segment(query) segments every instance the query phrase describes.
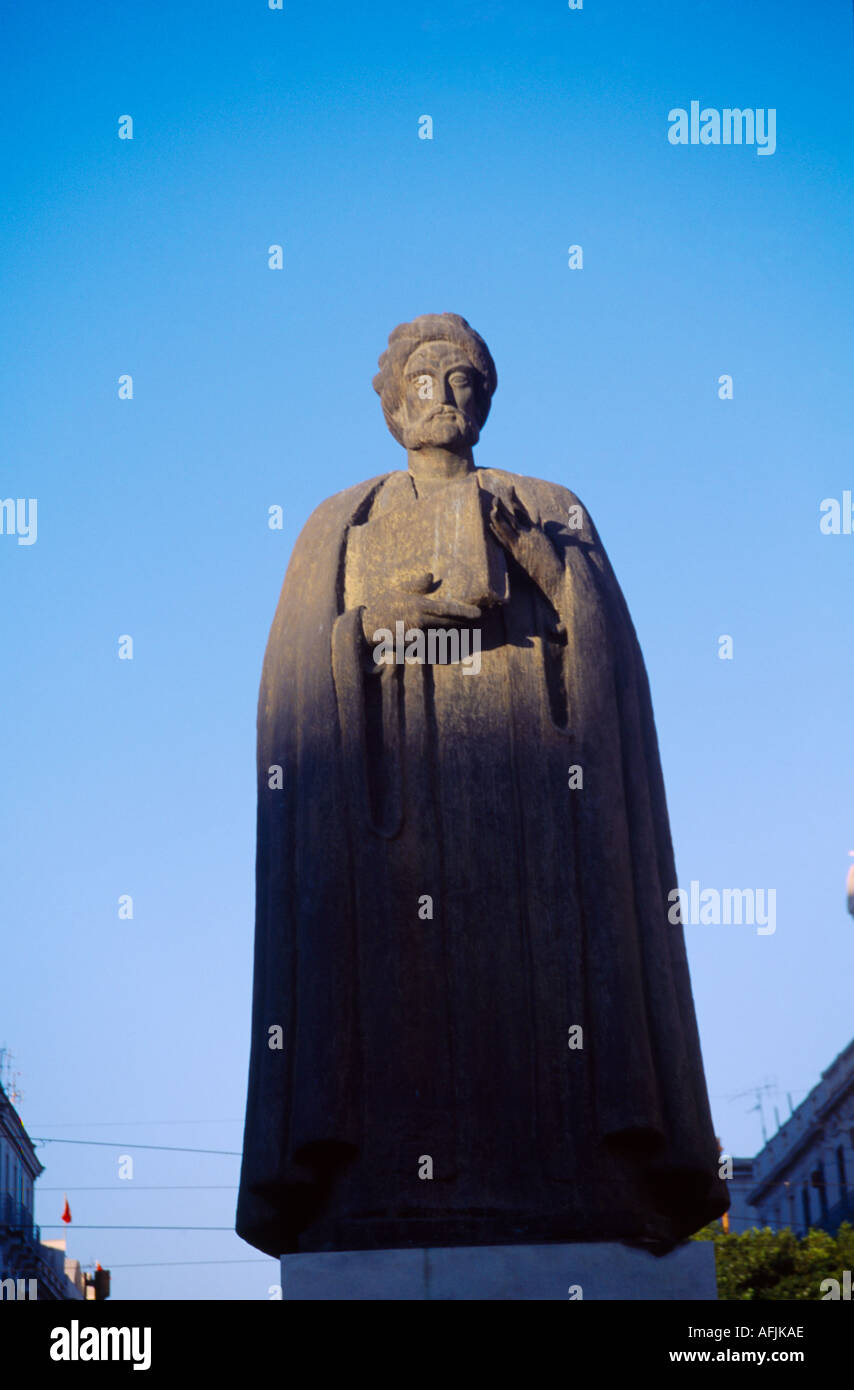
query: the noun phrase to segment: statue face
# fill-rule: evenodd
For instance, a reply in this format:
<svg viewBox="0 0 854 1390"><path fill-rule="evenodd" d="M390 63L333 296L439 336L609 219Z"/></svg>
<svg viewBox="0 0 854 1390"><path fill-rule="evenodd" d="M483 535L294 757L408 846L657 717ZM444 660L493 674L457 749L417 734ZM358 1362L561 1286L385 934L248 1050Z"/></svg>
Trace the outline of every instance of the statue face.
<svg viewBox="0 0 854 1390"><path fill-rule="evenodd" d="M479 437L476 413L476 371L463 350L451 343L439 341L421 344L410 356L404 368L400 407L397 417L404 446L410 450L431 446L444 448L454 453L467 453Z"/></svg>

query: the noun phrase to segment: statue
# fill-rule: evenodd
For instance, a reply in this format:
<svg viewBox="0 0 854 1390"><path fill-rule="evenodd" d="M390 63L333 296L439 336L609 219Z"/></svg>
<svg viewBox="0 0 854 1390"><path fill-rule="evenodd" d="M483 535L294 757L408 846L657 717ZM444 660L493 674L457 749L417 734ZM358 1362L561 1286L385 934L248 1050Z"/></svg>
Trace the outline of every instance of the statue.
<svg viewBox="0 0 854 1390"><path fill-rule="evenodd" d="M257 914L251 1064L237 1232L266 1253L566 1241L624 1241L661 1254L728 1208L710 1116L681 926L668 922L668 895L676 879L648 682L629 613L592 520L576 497L560 485L474 465L472 452L490 409L497 374L486 344L459 315L423 315L393 330L374 381L389 429L406 450L408 467L348 488L317 507L295 544L267 647L258 710Z"/></svg>

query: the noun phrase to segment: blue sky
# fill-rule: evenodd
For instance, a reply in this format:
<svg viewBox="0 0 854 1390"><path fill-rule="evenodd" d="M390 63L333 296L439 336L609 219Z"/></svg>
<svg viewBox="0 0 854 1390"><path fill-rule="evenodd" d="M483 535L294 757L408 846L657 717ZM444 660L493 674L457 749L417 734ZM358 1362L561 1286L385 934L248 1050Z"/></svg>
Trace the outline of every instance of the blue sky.
<svg viewBox="0 0 854 1390"><path fill-rule="evenodd" d="M753 1153L762 1136L751 1098L727 1099L764 1082L770 1128L850 1039L854 924L844 911L844 878L854 838L850 734L854 536L820 534L819 503L851 488L852 19L848 0L633 4L492 3L364 6L243 3L65 7L54 1L4 17L2 275L6 325L0 349L4 450L0 496L38 498L38 542L27 547L1 535L5 795L0 808L3 944L0 1039L18 1055L25 1121L35 1135L119 1141L115 1149L46 1145L37 1217L47 1228L71 1196L73 1254L114 1268L115 1297L266 1298L277 1268L228 1232L82 1231L82 1225L232 1226L238 1159L134 1150L142 1143L239 1151L249 1038L254 844L254 713L263 647L291 546L309 512L325 495L403 463L369 383L391 327L421 312L459 311L487 338L500 384L476 462L560 481L589 506L627 595L649 667L681 883L777 889L777 931L768 937L734 925L685 929L716 1129L731 1152ZM777 150L669 145L667 113L695 99L708 106L776 109ZM117 1154L136 1154L134 1182L117 1180ZM567 269L568 245L584 246L584 270ZM285 507L283 531L267 529L268 506ZM266 267L271 243L285 247L282 272ZM117 399L120 374L133 374L134 400ZM134 636L134 661L116 659L123 633ZM134 921L117 918L122 893L134 895ZM733 635L734 660L718 660L719 635ZM116 138L123 114L134 116L134 141ZM433 116L434 140L417 139L420 115ZM717 399L720 374L733 376L733 400Z"/></svg>

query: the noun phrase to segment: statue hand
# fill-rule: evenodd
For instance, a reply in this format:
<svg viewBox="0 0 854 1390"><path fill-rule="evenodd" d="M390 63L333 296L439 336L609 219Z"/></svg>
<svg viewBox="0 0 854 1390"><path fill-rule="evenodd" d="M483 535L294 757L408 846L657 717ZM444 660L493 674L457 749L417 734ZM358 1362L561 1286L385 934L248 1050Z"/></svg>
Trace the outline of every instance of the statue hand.
<svg viewBox="0 0 854 1390"><path fill-rule="evenodd" d="M497 518L502 518L510 524L517 527L521 524L533 525L532 520L523 504L519 498L514 486L497 480L489 489L492 500L490 512L490 519L491 523Z"/></svg>
<svg viewBox="0 0 854 1390"><path fill-rule="evenodd" d="M563 566L548 538L540 527L533 521L512 486L495 493L490 511L490 528L503 547L534 581L549 599L556 594L563 576Z"/></svg>
<svg viewBox="0 0 854 1390"><path fill-rule="evenodd" d="M379 599L362 609L362 628L366 641L372 643L378 639L374 636L381 628L395 633L395 624L402 621L407 629L437 627L466 626L482 616L480 608L475 605L453 600L440 594L429 594L434 582L432 574L427 573L415 576L404 587L391 589Z"/></svg>

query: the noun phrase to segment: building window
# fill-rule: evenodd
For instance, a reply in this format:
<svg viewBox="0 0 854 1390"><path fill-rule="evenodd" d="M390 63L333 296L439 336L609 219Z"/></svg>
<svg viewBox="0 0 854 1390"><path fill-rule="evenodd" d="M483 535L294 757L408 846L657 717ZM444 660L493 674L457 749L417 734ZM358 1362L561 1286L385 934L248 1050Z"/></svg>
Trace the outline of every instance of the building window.
<svg viewBox="0 0 854 1390"><path fill-rule="evenodd" d="M841 1145L836 1148L836 1156L840 1193L841 1197L845 1197L847 1190L845 1155L843 1147Z"/></svg>
<svg viewBox="0 0 854 1390"><path fill-rule="evenodd" d="M811 1217L810 1214L810 1199L809 1188L805 1185L802 1190L802 1206L804 1226L805 1230L809 1230Z"/></svg>
<svg viewBox="0 0 854 1390"><path fill-rule="evenodd" d="M818 1190L819 1196L820 1214L822 1219L826 1219L828 1214L827 1194L823 1168L821 1166L812 1172L811 1177L811 1185Z"/></svg>

